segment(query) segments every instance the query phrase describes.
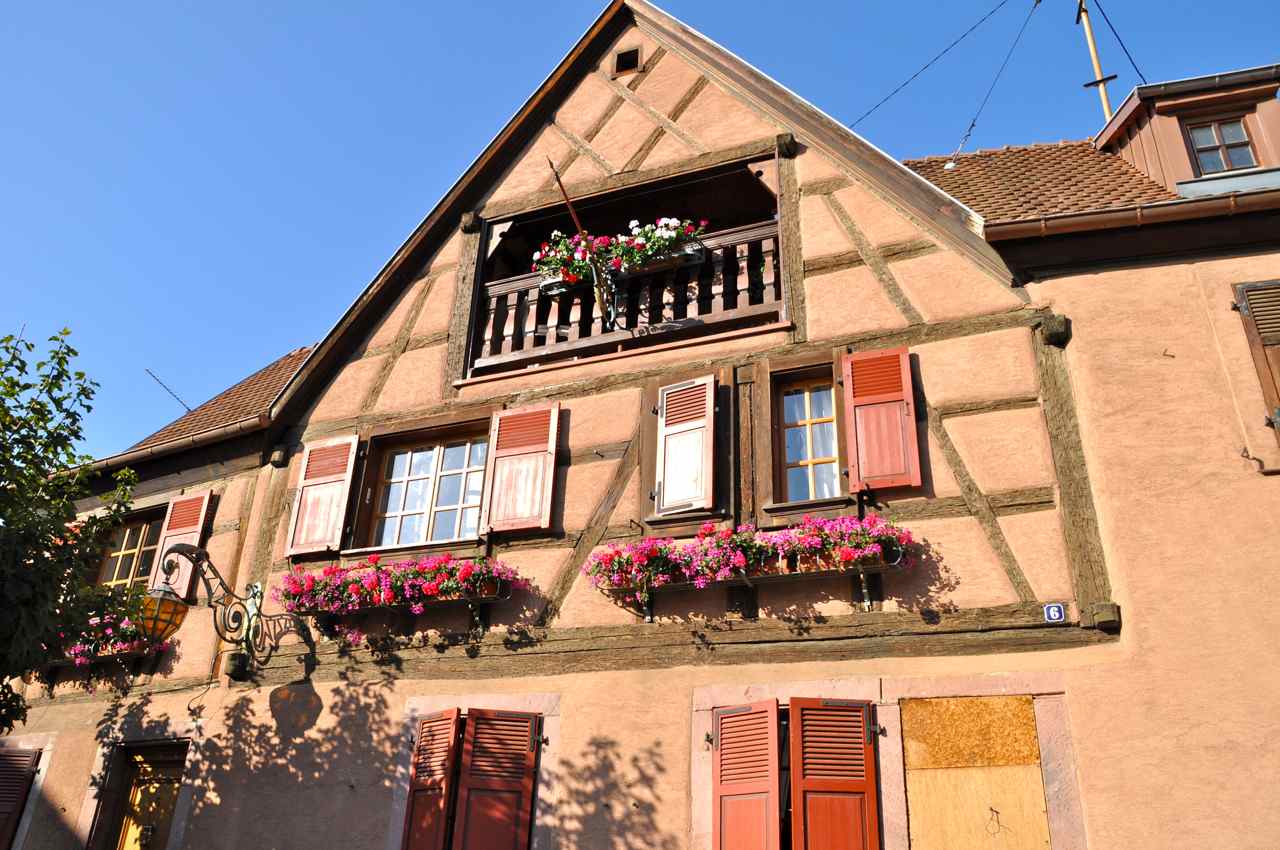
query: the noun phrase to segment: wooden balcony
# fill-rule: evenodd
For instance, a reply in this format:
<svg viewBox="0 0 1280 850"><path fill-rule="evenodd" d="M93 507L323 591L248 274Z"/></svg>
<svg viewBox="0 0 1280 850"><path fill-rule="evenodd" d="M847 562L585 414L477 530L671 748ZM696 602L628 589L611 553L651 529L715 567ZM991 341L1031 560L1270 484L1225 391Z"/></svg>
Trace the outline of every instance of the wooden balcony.
<svg viewBox="0 0 1280 850"><path fill-rule="evenodd" d="M581 282L556 295L541 291L539 274L523 275L483 284L473 327L471 375L525 368L543 363L627 350L689 336L778 321L784 316L776 221L771 221L705 235L702 240L705 251L680 265L625 275L618 282L618 315L611 327L604 323L589 282Z"/></svg>

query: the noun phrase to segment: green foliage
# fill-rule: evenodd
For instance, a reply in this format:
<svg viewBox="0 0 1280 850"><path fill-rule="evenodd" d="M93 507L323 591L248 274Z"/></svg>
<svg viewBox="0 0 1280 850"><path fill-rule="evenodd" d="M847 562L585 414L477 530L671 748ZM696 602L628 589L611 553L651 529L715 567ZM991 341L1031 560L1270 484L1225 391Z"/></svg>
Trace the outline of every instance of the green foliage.
<svg viewBox="0 0 1280 850"><path fill-rule="evenodd" d="M89 458L76 450L97 384L72 367L77 353L70 345L68 329L50 337L48 353L33 366L30 361L36 346L14 335L0 339L0 612L0 734L25 719L26 703L11 681L59 657L69 637L84 632L93 613L102 610L109 592L94 585L105 544L128 510L135 476L128 470L115 474L113 490L103 496L100 510L77 522L76 503L91 496Z"/></svg>

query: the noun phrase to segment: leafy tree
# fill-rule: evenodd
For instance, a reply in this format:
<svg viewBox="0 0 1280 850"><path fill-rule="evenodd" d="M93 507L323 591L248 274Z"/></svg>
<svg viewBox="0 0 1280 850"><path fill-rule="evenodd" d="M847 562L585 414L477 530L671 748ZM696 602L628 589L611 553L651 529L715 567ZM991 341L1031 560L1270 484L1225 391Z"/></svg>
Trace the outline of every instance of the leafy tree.
<svg viewBox="0 0 1280 850"><path fill-rule="evenodd" d="M14 335L0 339L0 612L0 734L26 719L26 702L12 681L60 657L68 642L87 628L89 618L109 605L113 593L94 584L106 542L126 514L135 477L129 470L115 474L113 490L103 496L101 508L88 518L77 519L76 502L92 495L90 457L76 451L97 385L71 365L78 352L70 346L68 329L50 337L48 354L31 366L34 344Z"/></svg>

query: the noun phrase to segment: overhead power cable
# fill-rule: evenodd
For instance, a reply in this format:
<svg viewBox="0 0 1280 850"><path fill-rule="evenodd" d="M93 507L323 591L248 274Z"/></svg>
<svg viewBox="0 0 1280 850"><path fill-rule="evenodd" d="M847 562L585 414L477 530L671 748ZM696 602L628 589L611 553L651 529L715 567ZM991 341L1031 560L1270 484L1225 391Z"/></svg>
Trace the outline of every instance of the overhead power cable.
<svg viewBox="0 0 1280 850"><path fill-rule="evenodd" d="M1033 0L1032 6L1021 26L974 115L963 135L955 151L950 158L947 164L948 167L953 165L954 161L968 141L999 80L1002 75L1027 28L1034 13L1040 4L1041 0Z"/></svg>
<svg viewBox="0 0 1280 850"><path fill-rule="evenodd" d="M959 44L982 24L1007 4L1010 0L1003 0L999 3L931 59L912 75L864 113L849 126L854 128L908 85Z"/></svg>
<svg viewBox="0 0 1280 850"><path fill-rule="evenodd" d="M1147 80L1140 70L1125 43L1118 33L1101 4L1099 0L1093 0L1093 4L1102 15L1108 27L1120 45L1132 67L1137 75L1141 80L1143 84L1147 84Z"/></svg>

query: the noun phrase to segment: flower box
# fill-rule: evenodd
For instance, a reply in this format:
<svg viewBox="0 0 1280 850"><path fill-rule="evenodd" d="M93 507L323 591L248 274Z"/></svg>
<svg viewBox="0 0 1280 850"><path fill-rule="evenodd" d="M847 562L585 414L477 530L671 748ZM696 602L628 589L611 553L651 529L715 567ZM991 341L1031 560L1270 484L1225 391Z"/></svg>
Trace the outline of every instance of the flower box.
<svg viewBox="0 0 1280 850"><path fill-rule="evenodd" d="M669 255L652 260L639 267L629 270L613 272L611 276L614 280L619 282L660 272L678 269L688 266L694 266L701 265L705 257L705 248L699 243L690 242L682 246Z"/></svg>
<svg viewBox="0 0 1280 850"><path fill-rule="evenodd" d="M106 652L89 656L83 656L79 659L67 658L58 659L45 664L43 668L50 671L76 667L81 668L112 662L120 664L159 654L169 648L168 644L152 646L148 648L116 652Z"/></svg>
<svg viewBox="0 0 1280 850"><path fill-rule="evenodd" d="M464 605L470 606L485 605L509 599L511 594L511 582L504 580L494 580L473 594L444 596L412 604L372 605L363 606L346 611L338 611L319 609L296 609L291 612L302 617L333 620L368 613L380 613L385 612L420 616L419 611L413 610L416 605L424 613L428 610Z"/></svg>

